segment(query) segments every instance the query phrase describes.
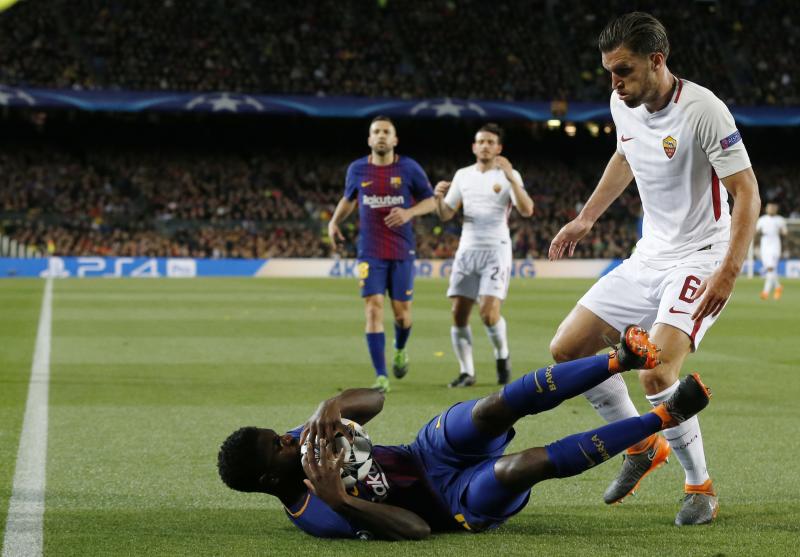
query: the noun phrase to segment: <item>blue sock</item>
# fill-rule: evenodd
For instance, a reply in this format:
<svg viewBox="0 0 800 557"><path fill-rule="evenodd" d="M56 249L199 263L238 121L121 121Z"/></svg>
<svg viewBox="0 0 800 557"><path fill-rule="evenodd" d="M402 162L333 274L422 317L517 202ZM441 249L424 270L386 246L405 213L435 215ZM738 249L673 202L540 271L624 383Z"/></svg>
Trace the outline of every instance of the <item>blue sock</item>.
<svg viewBox="0 0 800 557"><path fill-rule="evenodd" d="M504 433L499 436L495 437L480 432L475 426L472 419L472 410L478 401L477 399L458 403L448 410L444 421L445 433L448 442L452 448L461 453L472 455L487 455L502 448L508 439L508 434Z"/></svg>
<svg viewBox="0 0 800 557"><path fill-rule="evenodd" d="M612 457L638 442L659 431L662 425L661 418L654 413L650 412L638 417L634 417L618 421L590 431L569 436L546 446L548 456L556 470L556 476L562 478L576 475Z"/></svg>
<svg viewBox="0 0 800 557"><path fill-rule="evenodd" d="M574 397L599 384L611 376L608 367L608 355L598 355L549 366L529 373L507 385L503 388L502 395L508 405L521 415L535 414L555 407L565 400Z"/></svg>
<svg viewBox="0 0 800 557"><path fill-rule="evenodd" d="M385 358L385 336L383 332L377 333L366 333L366 338L369 352L376 375L381 375L386 376L387 374Z"/></svg>
<svg viewBox="0 0 800 557"><path fill-rule="evenodd" d="M405 328L401 328L399 324L395 322L394 326L395 334L394 347L399 350L402 350L405 346L410 335L411 327Z"/></svg>

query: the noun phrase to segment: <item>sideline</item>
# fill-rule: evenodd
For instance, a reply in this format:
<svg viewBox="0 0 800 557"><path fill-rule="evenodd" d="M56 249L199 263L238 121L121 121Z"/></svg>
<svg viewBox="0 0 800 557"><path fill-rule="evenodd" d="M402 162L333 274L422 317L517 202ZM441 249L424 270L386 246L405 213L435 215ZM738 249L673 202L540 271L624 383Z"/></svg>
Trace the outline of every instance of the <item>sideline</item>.
<svg viewBox="0 0 800 557"><path fill-rule="evenodd" d="M48 278L45 284L25 412L5 530L2 557L41 556L43 551L43 519L44 515L48 424L48 403L50 367L53 278Z"/></svg>

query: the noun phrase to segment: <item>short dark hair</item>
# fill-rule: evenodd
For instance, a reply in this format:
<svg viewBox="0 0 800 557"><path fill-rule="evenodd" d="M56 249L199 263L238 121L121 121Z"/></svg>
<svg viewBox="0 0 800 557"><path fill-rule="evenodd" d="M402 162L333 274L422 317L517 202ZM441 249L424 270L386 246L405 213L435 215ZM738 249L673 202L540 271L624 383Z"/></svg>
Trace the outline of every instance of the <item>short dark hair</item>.
<svg viewBox="0 0 800 557"><path fill-rule="evenodd" d="M380 121L384 121L389 123L394 127L396 127L394 123L390 117L383 115L377 115L371 120L370 125L370 126L374 123Z"/></svg>
<svg viewBox="0 0 800 557"><path fill-rule="evenodd" d="M492 133L498 137L498 143L502 145L503 143L505 134L503 129L499 125L495 123L486 123L480 127L476 133L485 132Z"/></svg>
<svg viewBox="0 0 800 557"><path fill-rule="evenodd" d="M601 52L609 52L621 46L628 48L634 53L640 55L648 55L655 52L661 52L666 59L669 55L670 48L666 30L662 23L652 15L642 12L631 12L615 19L608 23L599 36L598 45Z"/></svg>
<svg viewBox="0 0 800 557"><path fill-rule="evenodd" d="M264 473L264 462L258 450L259 428L252 426L240 428L231 434L221 445L218 455L218 471L221 479L229 487L237 491L248 492L260 491L259 480Z"/></svg>

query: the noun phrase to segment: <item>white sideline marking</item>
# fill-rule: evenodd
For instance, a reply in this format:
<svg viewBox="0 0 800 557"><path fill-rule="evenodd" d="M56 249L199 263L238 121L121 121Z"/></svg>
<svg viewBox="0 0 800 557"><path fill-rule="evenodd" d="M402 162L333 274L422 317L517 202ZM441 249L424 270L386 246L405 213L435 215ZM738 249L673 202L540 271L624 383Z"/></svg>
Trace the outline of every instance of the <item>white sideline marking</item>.
<svg viewBox="0 0 800 557"><path fill-rule="evenodd" d="M48 420L48 398L50 366L52 298L52 279L48 278L45 285L23 424L3 544L3 557L14 557L41 556L43 551L43 519L45 504L45 493Z"/></svg>

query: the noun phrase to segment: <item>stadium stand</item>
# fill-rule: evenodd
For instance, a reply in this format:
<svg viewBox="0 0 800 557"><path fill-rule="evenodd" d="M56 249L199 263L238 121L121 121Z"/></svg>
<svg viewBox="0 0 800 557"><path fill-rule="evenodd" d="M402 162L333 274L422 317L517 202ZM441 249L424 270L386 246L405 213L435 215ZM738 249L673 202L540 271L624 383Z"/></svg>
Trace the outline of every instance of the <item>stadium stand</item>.
<svg viewBox="0 0 800 557"><path fill-rule="evenodd" d="M510 100L559 100L607 102L610 87L596 48L596 38L609 14L644 8L662 19L671 33L670 67L679 75L708 86L729 104L787 106L800 105L800 27L792 0L663 3L628 0L541 0L493 5L475 0L418 0L412 4L396 1L318 0L298 10L290 3L272 3L264 10L257 1L191 0L60 0L51 5L60 18L30 2L19 3L0 17L0 85L95 90L215 91L414 98L452 97ZM363 152L363 122L339 121L337 130L317 119L293 120L253 119L246 138L229 148L218 150L214 135L239 135L243 124L211 118L177 122L170 133L152 113L129 116L134 122L156 122L159 132L146 134L145 144L130 149L126 137L141 135L141 129L121 126L121 115L97 122L75 111L37 112L4 108L0 114L5 140L0 156L0 227L5 251L67 255L234 257L326 257L332 255L324 231L340 194L347 162ZM552 237L589 195L613 147L612 134L571 144L559 130L560 144L539 124L517 122L511 157L537 204L534 220L511 219L515 257L544 257ZM756 143L747 129L744 133L762 189L762 198L779 201L783 214L798 216L797 166L790 151L797 132L758 132ZM434 183L470 163L467 145L475 123L421 124L410 142L405 140L409 122L403 121L400 153L409 146ZM577 257L614 258L628 254L636 240L640 206L632 187L577 248ZM451 257L457 246L459 222L442 225L432 215L417 222L421 257ZM357 226L353 217L346 228L346 255L354 255ZM201 150L182 143L191 136L202 136ZM103 138L76 146L75 134ZM70 120L54 132L50 120ZM30 136L22 145L16 140L22 128ZM259 135L278 137L264 144Z"/></svg>
<svg viewBox="0 0 800 557"><path fill-rule="evenodd" d="M352 151L310 156L277 150L255 155L215 154L158 151L80 150L50 147L9 148L0 154L0 168L6 178L0 185L0 231L19 244L57 255L178 256L205 257L326 257L332 254L325 235L327 222L342 192L343 176ZM591 191L604 163L596 155L578 161L531 155L515 163L536 203L536 216L531 220L511 219L515 257L545 258L549 242L563 223L575 216ZM579 244L577 257L612 258L627 255L636 241L640 205L634 188L630 188L596 226L589 241ZM777 200L787 213L800 207L797 188L792 185L800 169L796 164L766 164L758 167L763 199ZM460 230L458 222L443 225L430 215L417 223L421 257L451 257L455 251ZM450 178L463 159L441 154L419 157L433 181ZM357 219L348 220L346 254L354 256Z"/></svg>
<svg viewBox="0 0 800 557"><path fill-rule="evenodd" d="M670 32L673 46L670 66L677 74L709 87L730 104L792 106L800 103L797 77L800 73L800 22L793 16L794 0L665 3L652 1L612 0L534 1L493 5L475 0L420 0L410 4L396 1L318 0L298 11L292 3L272 3L268 10L258 9L256 0L142 0L132 3L119 0L72 0L54 4L60 18L30 2L21 4L0 19L0 83L17 86L94 89L258 92L265 93L420 98L445 96L513 100L607 100L609 87L597 55L596 38L609 14L644 8L663 20Z"/></svg>

